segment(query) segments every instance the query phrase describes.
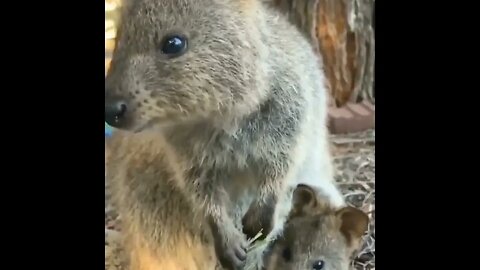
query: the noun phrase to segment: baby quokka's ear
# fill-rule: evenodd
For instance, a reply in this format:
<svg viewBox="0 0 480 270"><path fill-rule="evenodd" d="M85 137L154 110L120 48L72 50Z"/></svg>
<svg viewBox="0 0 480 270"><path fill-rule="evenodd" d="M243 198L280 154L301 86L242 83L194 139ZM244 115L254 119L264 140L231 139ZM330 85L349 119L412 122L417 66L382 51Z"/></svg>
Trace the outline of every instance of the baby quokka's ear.
<svg viewBox="0 0 480 270"><path fill-rule="evenodd" d="M350 248L353 249L357 249L361 243L361 239L364 233L368 230L369 218L367 214L362 211L358 209L353 207L347 206L337 211L336 214L337 218L340 220L340 231L345 237Z"/></svg>
<svg viewBox="0 0 480 270"><path fill-rule="evenodd" d="M309 185L299 184L294 191L292 201L293 203L292 208L291 217L298 216L312 216L320 214L326 214L332 211L331 207L327 199L323 199L323 193L318 189Z"/></svg>
<svg viewBox="0 0 480 270"><path fill-rule="evenodd" d="M299 184L296 188L293 193L292 204L293 202L292 209L292 216L304 216L312 214L313 210L314 210L318 203L316 192L312 187L303 184Z"/></svg>

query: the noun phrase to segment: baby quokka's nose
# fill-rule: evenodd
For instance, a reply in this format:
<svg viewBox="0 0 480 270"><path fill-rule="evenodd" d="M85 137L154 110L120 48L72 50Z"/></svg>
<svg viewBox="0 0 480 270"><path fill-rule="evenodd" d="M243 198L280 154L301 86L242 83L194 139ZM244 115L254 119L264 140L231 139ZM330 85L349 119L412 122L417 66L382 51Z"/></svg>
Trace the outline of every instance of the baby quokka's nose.
<svg viewBox="0 0 480 270"><path fill-rule="evenodd" d="M105 103L105 122L109 125L116 128L122 128L126 123L126 114L128 109L127 104L124 100L116 98L116 99L107 100L106 98Z"/></svg>

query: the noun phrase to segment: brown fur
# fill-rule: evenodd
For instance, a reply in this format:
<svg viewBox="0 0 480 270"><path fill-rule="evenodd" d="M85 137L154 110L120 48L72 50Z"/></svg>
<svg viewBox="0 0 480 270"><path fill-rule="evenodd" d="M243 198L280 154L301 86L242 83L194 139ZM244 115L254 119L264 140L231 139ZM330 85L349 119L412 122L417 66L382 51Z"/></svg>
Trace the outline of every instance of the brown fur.
<svg viewBox="0 0 480 270"><path fill-rule="evenodd" d="M121 128L128 131L154 132L145 142L134 144L134 138L117 143L123 151L113 155L110 180L119 206L131 224L127 231L140 234L149 241L152 249L165 245L162 240L170 233L177 237L180 232L174 229L186 227L191 235L196 235L198 228L191 228L192 218L200 220L207 216L208 224L215 228L213 236L218 258L229 268L242 268L244 261L237 254L245 251L246 239L241 229L250 237L262 229L269 238L274 239L281 231L290 207L291 187L302 181L323 187L335 204L342 204L341 196L331 183L333 178L327 140L326 117L326 93L323 77L317 56L308 42L287 20L257 0L128 0L122 12L111 66L106 79L106 108L111 108L114 101L120 99L126 102L127 108ZM172 33L184 35L188 38L188 48L181 56L172 58L161 53L162 38ZM320 179L316 184L310 179Z"/></svg>
<svg viewBox="0 0 480 270"><path fill-rule="evenodd" d="M155 251L147 247L148 245L139 239L133 239L130 241L136 241L129 245L131 248L130 269L147 270L164 270L168 269L177 270L196 270L213 269L217 266L216 259L213 249L213 246L209 246L194 239L186 233L175 239L175 242L168 248Z"/></svg>
<svg viewBox="0 0 480 270"><path fill-rule="evenodd" d="M126 136L123 132L118 131L107 141L106 156L107 174L109 187L113 192L113 199L119 210L123 223L126 241L125 246L129 258L131 270L160 270L167 269L178 270L191 269L206 270L213 269L217 266L217 262L212 243L210 231L201 215L198 219L185 198L169 180L168 173L151 164L163 164L163 153L154 133L144 133ZM132 192L128 188L129 183L137 181L150 181L158 179L154 186L148 186L161 191L160 193L139 190ZM151 207L155 207L152 212L147 212L147 216L143 211L148 211ZM158 204L158 208L152 204Z"/></svg>
<svg viewBox="0 0 480 270"><path fill-rule="evenodd" d="M366 214L355 208L349 207L335 208L330 206L322 193L302 184L296 190L294 194L294 206L284 231L284 235L275 242L270 253L266 258L266 270L283 270L314 269L312 264L321 259L324 263L323 270L348 270L351 256L360 246L363 234L367 231L369 218Z"/></svg>

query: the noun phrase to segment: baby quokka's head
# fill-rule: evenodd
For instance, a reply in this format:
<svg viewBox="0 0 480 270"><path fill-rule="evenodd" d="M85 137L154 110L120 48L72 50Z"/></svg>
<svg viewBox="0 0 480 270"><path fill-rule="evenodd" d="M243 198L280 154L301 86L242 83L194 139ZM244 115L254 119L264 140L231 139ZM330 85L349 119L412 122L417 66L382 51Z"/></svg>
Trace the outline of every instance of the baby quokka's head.
<svg viewBox="0 0 480 270"><path fill-rule="evenodd" d="M274 244L271 255L267 260L267 269L286 270L347 270L351 261L351 257L362 242L362 237L368 228L369 218L364 212L352 207L346 207L339 209L331 209L326 201L320 198L320 193L305 185L299 185L294 192L293 208L282 237Z"/></svg>
<svg viewBox="0 0 480 270"><path fill-rule="evenodd" d="M133 131L147 130L153 127L189 122L206 121L226 122L226 119L247 115L257 108L266 95L265 78L266 69L264 66L267 50L260 33L258 20L259 0L125 0L119 21L115 47L105 83L105 121L113 127Z"/></svg>

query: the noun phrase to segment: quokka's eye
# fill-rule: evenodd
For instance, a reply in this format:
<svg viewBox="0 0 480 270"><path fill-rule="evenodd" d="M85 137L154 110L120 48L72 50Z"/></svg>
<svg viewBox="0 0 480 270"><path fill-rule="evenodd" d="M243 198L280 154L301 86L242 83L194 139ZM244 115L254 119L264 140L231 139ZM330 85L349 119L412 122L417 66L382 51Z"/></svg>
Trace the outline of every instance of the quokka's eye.
<svg viewBox="0 0 480 270"><path fill-rule="evenodd" d="M321 270L323 269L325 264L323 260L318 260L314 262L312 266L312 269L315 270Z"/></svg>
<svg viewBox="0 0 480 270"><path fill-rule="evenodd" d="M177 57L183 54L186 50L188 46L187 38L181 35L169 35L164 38L161 44L161 52L166 55L170 57Z"/></svg>
<svg viewBox="0 0 480 270"><path fill-rule="evenodd" d="M282 256L287 262L291 261L292 257L291 251L289 247L286 247L282 252Z"/></svg>

